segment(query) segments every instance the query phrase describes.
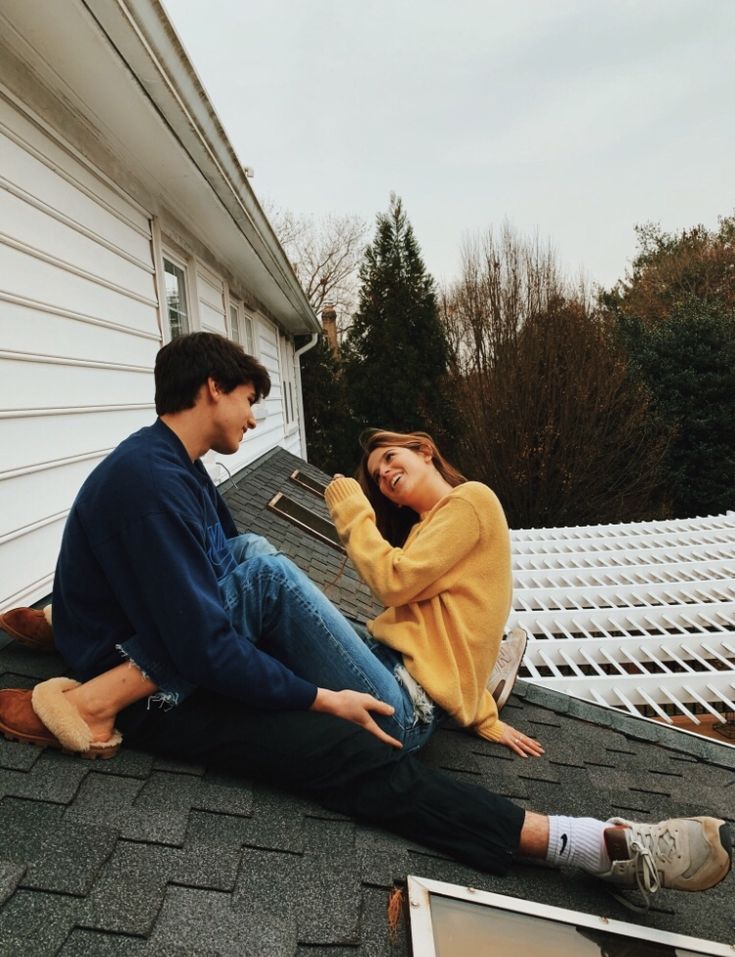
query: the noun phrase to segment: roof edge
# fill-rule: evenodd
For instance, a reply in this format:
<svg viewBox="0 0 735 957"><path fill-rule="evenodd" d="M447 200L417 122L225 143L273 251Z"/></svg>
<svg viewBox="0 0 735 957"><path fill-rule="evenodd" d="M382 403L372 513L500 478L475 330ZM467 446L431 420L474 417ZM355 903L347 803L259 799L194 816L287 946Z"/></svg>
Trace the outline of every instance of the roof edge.
<svg viewBox="0 0 735 957"><path fill-rule="evenodd" d="M560 714L566 714L584 721L619 732L627 737L661 746L731 770L735 770L735 748L725 742L721 743L682 729L670 728L655 720L643 717L637 717L519 679L514 686L513 693L524 700Z"/></svg>
<svg viewBox="0 0 735 957"><path fill-rule="evenodd" d="M123 57L164 120L175 133L201 172L248 240L301 321L301 328L289 330L293 333L319 332L321 327L286 255L252 188L204 86L162 3L158 0L82 0Z"/></svg>

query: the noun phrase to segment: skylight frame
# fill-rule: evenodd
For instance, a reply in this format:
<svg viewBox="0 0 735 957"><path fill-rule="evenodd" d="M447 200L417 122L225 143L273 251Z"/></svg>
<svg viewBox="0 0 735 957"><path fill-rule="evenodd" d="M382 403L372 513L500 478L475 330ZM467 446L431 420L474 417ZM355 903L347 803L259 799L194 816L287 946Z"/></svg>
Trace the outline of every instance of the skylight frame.
<svg viewBox="0 0 735 957"><path fill-rule="evenodd" d="M318 540L328 545L341 554L345 554L345 549L339 539L334 525L327 519L287 496L282 492L278 492L267 504L267 509ZM332 537L323 530L326 525L334 529L334 537ZM290 507L296 514L288 511Z"/></svg>
<svg viewBox="0 0 735 957"><path fill-rule="evenodd" d="M614 919L490 892L409 875L407 879L409 907L409 933L414 957L438 957L431 908L431 895L463 901L477 905L548 920L563 924L617 934L623 938L660 944L689 950L707 957L733 957L734 949L732 945L677 934Z"/></svg>
<svg viewBox="0 0 735 957"><path fill-rule="evenodd" d="M305 489L321 499L324 499L324 494L328 485L319 481L311 476L307 475L300 469L297 469L289 475L289 480L300 487Z"/></svg>

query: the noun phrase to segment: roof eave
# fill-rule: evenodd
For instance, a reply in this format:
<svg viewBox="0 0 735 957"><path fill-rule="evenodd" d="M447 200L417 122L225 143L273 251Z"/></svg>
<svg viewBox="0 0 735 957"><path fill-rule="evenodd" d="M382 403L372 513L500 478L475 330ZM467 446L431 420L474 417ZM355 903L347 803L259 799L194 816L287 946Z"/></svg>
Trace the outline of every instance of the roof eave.
<svg viewBox="0 0 735 957"><path fill-rule="evenodd" d="M292 316L279 316L291 333L317 332L319 324L281 246L260 206L212 104L162 4L156 0L84 0L85 5L95 17L161 114L257 253L259 258L292 307Z"/></svg>
<svg viewBox="0 0 735 957"><path fill-rule="evenodd" d="M108 157L100 167L154 215L165 215L175 232L180 223L244 293L252 299L290 335L317 332L320 326L285 254L259 204L214 109L159 0L72 0L62 5L50 0L12 6L2 9L3 39L10 54L26 64L29 82L42 84L52 99L35 99L36 106L66 134L70 120L79 124L76 145L98 162L102 152Z"/></svg>

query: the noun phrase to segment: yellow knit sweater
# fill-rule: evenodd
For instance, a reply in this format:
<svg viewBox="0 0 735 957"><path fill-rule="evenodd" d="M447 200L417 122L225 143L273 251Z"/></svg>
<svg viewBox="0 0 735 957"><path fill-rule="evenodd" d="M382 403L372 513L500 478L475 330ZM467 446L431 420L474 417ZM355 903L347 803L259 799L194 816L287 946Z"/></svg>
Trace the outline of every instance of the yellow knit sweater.
<svg viewBox="0 0 735 957"><path fill-rule="evenodd" d="M502 508L495 494L481 483L468 482L455 488L416 523L402 548L390 546L377 529L373 509L355 479L341 478L333 480L326 490L326 500L339 533L356 568L386 610L367 626L374 637L402 654L406 668L432 698L461 725L490 740L498 740L504 728L486 684L496 660L503 629L511 608L512 581L509 532Z"/></svg>

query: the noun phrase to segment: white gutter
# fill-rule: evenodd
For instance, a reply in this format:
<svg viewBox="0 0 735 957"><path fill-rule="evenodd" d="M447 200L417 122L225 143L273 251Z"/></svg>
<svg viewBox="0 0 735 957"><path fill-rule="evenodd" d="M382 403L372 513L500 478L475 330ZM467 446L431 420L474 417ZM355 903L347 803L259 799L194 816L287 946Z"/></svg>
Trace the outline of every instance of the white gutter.
<svg viewBox="0 0 735 957"><path fill-rule="evenodd" d="M303 391L301 377L301 370L300 357L313 348L317 343L320 337L320 333L313 333L307 343L295 352L295 357L296 361L295 366L298 375L297 392L299 404L299 414L300 434L303 457L308 461L307 446L305 427L305 416L303 402Z"/></svg>

